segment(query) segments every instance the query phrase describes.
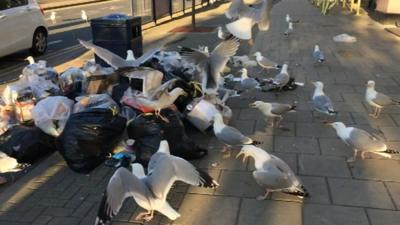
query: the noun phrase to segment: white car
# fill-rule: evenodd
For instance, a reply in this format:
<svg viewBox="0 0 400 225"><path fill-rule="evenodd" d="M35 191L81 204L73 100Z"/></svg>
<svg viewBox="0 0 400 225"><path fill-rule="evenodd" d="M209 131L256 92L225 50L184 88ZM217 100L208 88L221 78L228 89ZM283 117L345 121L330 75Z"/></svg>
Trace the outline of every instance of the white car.
<svg viewBox="0 0 400 225"><path fill-rule="evenodd" d="M47 40L48 32L42 9L40 7L36 0L0 0L0 57L2 57L29 48L34 55L40 55L44 54L47 48Z"/></svg>

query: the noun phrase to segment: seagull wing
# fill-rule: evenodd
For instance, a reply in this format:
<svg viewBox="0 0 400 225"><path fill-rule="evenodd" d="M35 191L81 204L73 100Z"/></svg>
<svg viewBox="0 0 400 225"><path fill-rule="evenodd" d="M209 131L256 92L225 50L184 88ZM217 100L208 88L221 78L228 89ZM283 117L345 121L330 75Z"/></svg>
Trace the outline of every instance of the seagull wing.
<svg viewBox="0 0 400 225"><path fill-rule="evenodd" d="M289 82L290 78L290 76L289 75L284 73L279 73L281 74L276 75L273 80L273 82L274 84L280 86L278 87L282 87L284 86Z"/></svg>
<svg viewBox="0 0 400 225"><path fill-rule="evenodd" d="M156 88L155 89L150 91L151 95L149 97L150 100L156 100L160 98L163 94L167 94L170 88L171 89L175 83L178 79L174 78L176 79L172 79L166 82L160 86Z"/></svg>
<svg viewBox="0 0 400 225"><path fill-rule="evenodd" d="M260 171L260 170L253 171L253 176L257 183L261 186L271 190L280 190L289 188L293 185L292 184L288 178L287 176L277 169L269 168L268 170L264 170Z"/></svg>
<svg viewBox="0 0 400 225"><path fill-rule="evenodd" d="M260 10L260 20L258 24L258 26L259 30L263 31L267 31L269 29L270 23L270 16L273 5L277 3L272 2L274 1L272 0L264 0L264 1Z"/></svg>
<svg viewBox="0 0 400 225"><path fill-rule="evenodd" d="M261 66L267 68L275 68L279 67L277 66L278 64L263 56L261 59L262 60L257 61L260 65Z"/></svg>
<svg viewBox="0 0 400 225"><path fill-rule="evenodd" d="M223 142L228 145L235 146L239 145L252 144L253 142L253 140L251 138L247 137L240 132L240 131L233 127L227 126L225 126L221 131L220 133L215 133L215 134L219 140L220 139Z"/></svg>
<svg viewBox="0 0 400 225"><path fill-rule="evenodd" d="M226 29L234 36L242 40L248 40L252 38L252 27L254 23L253 19L250 17L244 17L230 23L226 24Z"/></svg>
<svg viewBox="0 0 400 225"><path fill-rule="evenodd" d="M367 132L361 129L355 128L354 127L349 136L345 141L349 144L354 148L363 151L385 151L387 147L386 146L383 142L377 139Z"/></svg>
<svg viewBox="0 0 400 225"><path fill-rule="evenodd" d="M140 57L135 60L134 62L133 60L133 65L134 67L138 67L145 62L153 57L156 53L161 51L161 49L159 48L155 48L151 49L144 54Z"/></svg>
<svg viewBox="0 0 400 225"><path fill-rule="evenodd" d="M383 106L385 106L393 104L394 102L390 97L384 94L377 92L377 93L374 99L371 100L378 105Z"/></svg>
<svg viewBox="0 0 400 225"><path fill-rule="evenodd" d="M148 188L143 181L138 178L125 168L121 167L116 170L113 176L111 177L108 185L101 202L95 224L98 225L104 224L117 214L121 207L125 199L129 197L134 197L135 201L144 202L149 202L149 198L151 194Z"/></svg>
<svg viewBox="0 0 400 225"><path fill-rule="evenodd" d="M325 112L334 111L332 102L330 98L326 95L318 95L320 96L315 96L313 99L313 104L316 110L317 109L318 111Z"/></svg>
<svg viewBox="0 0 400 225"><path fill-rule="evenodd" d="M281 115L293 109L293 107L292 106L288 104L272 103L270 104L272 105L271 112L276 115Z"/></svg>
<svg viewBox="0 0 400 225"><path fill-rule="evenodd" d="M156 197L161 199L165 199L174 182L177 181L181 181L191 185L196 186L211 188L215 188L217 184L208 174L198 169L184 159L177 157L161 152L157 152L151 157L148 168L149 172L147 180L146 180L152 192Z"/></svg>
<svg viewBox="0 0 400 225"><path fill-rule="evenodd" d="M242 1L244 0L232 0L232 2L230 6L226 12L225 13L226 17L229 19L234 19L239 18L241 12L247 8L250 8Z"/></svg>
<svg viewBox="0 0 400 225"><path fill-rule="evenodd" d="M115 69L127 67L132 67L132 64L128 62L124 59L117 55L106 49L89 42L81 40L78 39L81 45L95 53L96 55L102 59L107 63L113 67Z"/></svg>
<svg viewBox="0 0 400 225"><path fill-rule="evenodd" d="M185 47L181 47L179 53L181 54L182 58L191 63L193 63L196 65L197 65L203 62L208 59L209 55L209 54L200 51L195 49Z"/></svg>

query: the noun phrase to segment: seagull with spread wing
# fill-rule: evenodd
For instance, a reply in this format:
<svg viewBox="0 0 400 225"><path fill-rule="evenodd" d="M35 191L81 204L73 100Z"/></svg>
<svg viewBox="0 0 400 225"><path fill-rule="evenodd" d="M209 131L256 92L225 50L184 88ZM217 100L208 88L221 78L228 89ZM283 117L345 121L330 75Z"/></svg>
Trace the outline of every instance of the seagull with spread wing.
<svg viewBox="0 0 400 225"><path fill-rule="evenodd" d="M221 74L225 67L230 57L234 56L239 48L239 43L237 38L231 38L220 42L210 54L193 49L184 47L181 47L180 52L183 59L196 65L197 67L197 71L199 74L199 80L201 83L203 92L209 94L216 94L219 87L220 80Z"/></svg>
<svg viewBox="0 0 400 225"><path fill-rule="evenodd" d="M247 5L241 0L232 0L232 2L225 14L228 19L233 19L236 20L226 25L227 30L233 35L239 39L248 40L252 40L252 27L257 23L259 30L264 31L269 30L270 24L270 17L271 11L273 6L281 0L263 0L261 5L259 8L251 7Z"/></svg>
<svg viewBox="0 0 400 225"><path fill-rule="evenodd" d="M129 56L127 60L122 58L114 53L106 49L89 42L81 40L78 39L81 45L90 50L107 63L115 69L130 67L138 67L145 62L153 57L154 54L160 51L160 49L151 49L144 54L140 57L134 60L130 57ZM127 54L130 55L129 50L128 50Z"/></svg>
<svg viewBox="0 0 400 225"><path fill-rule="evenodd" d="M173 184L177 181L181 181L194 186L198 186L208 188L216 188L219 184L205 172L197 168L182 158L170 155L169 146L168 141L162 140L158 151L152 156L148 165L148 172L146 176L142 165L137 163L132 164L132 172L122 167L117 170L111 178L105 192L101 202L95 224L98 225L103 225L109 221L117 214L126 198L133 197L137 204L148 211L138 215L136 219L141 220L150 221L154 215L155 210L166 216L171 220L176 220L180 215L166 200L168 194Z"/></svg>
<svg viewBox="0 0 400 225"><path fill-rule="evenodd" d="M257 200L265 200L271 192L281 192L293 195L300 197L298 198L308 197L309 195L307 191L291 169L284 161L277 157L268 153L262 149L252 145L248 145L243 147L236 157L239 158L242 154L244 163L247 157L253 157L255 164L255 171L253 171L253 176L256 181L259 185L265 189L265 194L257 197Z"/></svg>

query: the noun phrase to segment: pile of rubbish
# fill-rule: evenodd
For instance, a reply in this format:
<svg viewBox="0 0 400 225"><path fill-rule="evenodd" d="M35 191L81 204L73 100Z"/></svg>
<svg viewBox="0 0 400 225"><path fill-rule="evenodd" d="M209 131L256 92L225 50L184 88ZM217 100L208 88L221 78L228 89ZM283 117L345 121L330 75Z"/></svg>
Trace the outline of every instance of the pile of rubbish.
<svg viewBox="0 0 400 225"><path fill-rule="evenodd" d="M48 67L46 61L35 62L31 57L30 64L23 69L22 74L17 82L7 85L1 96L0 109L0 152L9 163L2 163L2 173L15 170L19 164L32 163L57 150L64 158L70 168L79 173L88 173L107 160L111 155L121 152L134 156L136 161L146 165L153 153L157 151L161 140L166 140L170 143L175 143L170 150L172 154L188 159L202 158L207 154L207 150L200 148L187 136L183 120L187 120L201 131L206 131L212 124L213 114L221 112L227 121L233 112L217 97L205 99L200 86L192 76L195 67L184 67L178 52L166 52L160 51L145 60L140 67L127 67L123 68L101 67L92 60L87 62L80 68L70 68L59 74L52 67ZM147 101L164 99L177 93L171 103L158 107L148 107Z"/></svg>

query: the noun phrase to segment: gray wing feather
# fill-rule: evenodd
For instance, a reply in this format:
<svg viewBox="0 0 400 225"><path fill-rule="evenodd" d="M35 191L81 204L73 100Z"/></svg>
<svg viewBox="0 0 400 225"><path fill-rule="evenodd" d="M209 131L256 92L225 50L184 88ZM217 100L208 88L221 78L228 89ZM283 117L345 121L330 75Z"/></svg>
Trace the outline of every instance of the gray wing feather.
<svg viewBox="0 0 400 225"><path fill-rule="evenodd" d="M323 112L334 111L332 102L330 98L326 95L318 95L320 96L315 96L313 99L313 104L316 109Z"/></svg>
<svg viewBox="0 0 400 225"><path fill-rule="evenodd" d="M234 146L247 144L251 144L253 141L253 140L243 135L240 131L235 128L229 126L225 126L221 131L220 133L216 133L217 138L221 140L223 142L229 145Z"/></svg>
<svg viewBox="0 0 400 225"><path fill-rule="evenodd" d="M191 164L185 160L181 158L170 155L164 153L158 152L152 156L148 166L149 172L146 181L153 193L157 198L166 198L169 191L174 182L178 180L194 186L199 186L202 182L200 175L196 168Z"/></svg>
<svg viewBox="0 0 400 225"><path fill-rule="evenodd" d="M89 42L81 40L78 40L82 46L83 46L87 49L92 51L93 52L99 57L109 64L110 65L115 69L127 67L132 67L132 64L127 61L119 56L106 49Z"/></svg>
<svg viewBox="0 0 400 225"><path fill-rule="evenodd" d="M277 115L281 115L291 110L292 110L292 106L288 104L272 103L271 104L271 111L272 113Z"/></svg>
<svg viewBox="0 0 400 225"><path fill-rule="evenodd" d="M381 141L377 139L367 132L361 129L355 128L354 127L352 131L350 134L349 138L345 140L346 142L354 148L363 151L385 151L386 149L386 145Z"/></svg>
<svg viewBox="0 0 400 225"><path fill-rule="evenodd" d="M388 96L384 94L377 92L377 94L375 98L371 100L375 103L381 106L385 106L389 105L394 104L394 101Z"/></svg>
<svg viewBox="0 0 400 225"><path fill-rule="evenodd" d="M265 57L264 57L259 61L257 62L261 65L260 66L267 68L277 68L278 64L277 63L272 61Z"/></svg>
<svg viewBox="0 0 400 225"><path fill-rule="evenodd" d="M241 86L245 89L253 89L257 87L258 85L259 87L259 85L258 81L253 78L247 78L241 81Z"/></svg>
<svg viewBox="0 0 400 225"><path fill-rule="evenodd" d="M169 88L170 90L178 79L171 79L160 86L154 90L151 91L152 94L149 97L150 100L156 100L160 98L162 96L160 95L167 94L169 90Z"/></svg>
<svg viewBox="0 0 400 225"><path fill-rule="evenodd" d="M137 67L141 65L143 63L152 58L156 53L161 51L162 50L158 48L155 48L151 49L146 52L140 57L138 58L134 61L133 62L133 66Z"/></svg>
<svg viewBox="0 0 400 225"><path fill-rule="evenodd" d="M292 184L286 175L281 172L281 171L271 168L269 170L265 171L253 171L253 176L257 183L261 186L268 189L275 190L281 190L289 188L293 185Z"/></svg>
<svg viewBox="0 0 400 225"><path fill-rule="evenodd" d="M278 86L281 87L285 86L289 81L290 80L290 76L289 75L284 73L279 73L281 74L276 75L273 80L273 83Z"/></svg>

